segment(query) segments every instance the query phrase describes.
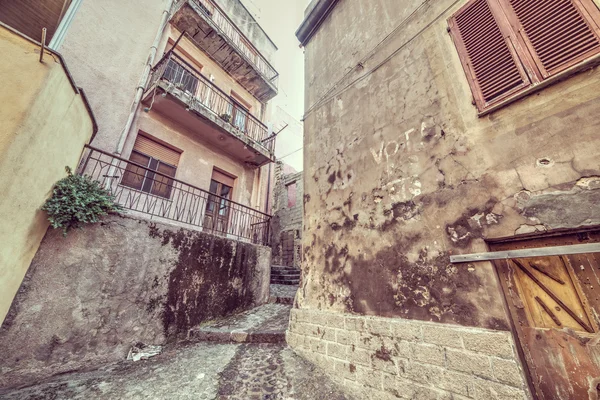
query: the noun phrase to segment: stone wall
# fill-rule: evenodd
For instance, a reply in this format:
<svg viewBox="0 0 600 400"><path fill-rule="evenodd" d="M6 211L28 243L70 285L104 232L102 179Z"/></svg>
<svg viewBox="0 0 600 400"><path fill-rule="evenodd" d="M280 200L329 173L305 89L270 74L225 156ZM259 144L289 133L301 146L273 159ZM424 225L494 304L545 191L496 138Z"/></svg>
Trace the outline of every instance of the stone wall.
<svg viewBox="0 0 600 400"><path fill-rule="evenodd" d="M303 173L295 171L285 164L278 162L275 167L275 179L272 223L271 227L273 255L273 264L278 265L293 266L300 268L302 257L301 251L303 212Z"/></svg>
<svg viewBox="0 0 600 400"><path fill-rule="evenodd" d="M486 400L493 399L528 399L528 391L511 334L492 330L410 320L357 316L311 310L293 309L287 334L287 342L299 353L327 372L337 383L343 386L358 399L470 399Z"/></svg>
<svg viewBox="0 0 600 400"><path fill-rule="evenodd" d="M598 160L600 113L600 69L589 63L585 71L571 75L484 116L479 117L458 52L448 31L448 19L469 0L374 0L369 2L321 0L318 4L335 3L328 16L309 31L315 33L305 46L306 88L304 130L305 184L302 283L295 300L298 308L344 314L411 320L411 324L437 323L440 330L456 325L509 337L511 322L500 283L492 262L452 264L449 256L489 251L490 240L600 226L600 167ZM444 351L444 368L448 368L450 348ZM443 379L443 372L433 379Z"/></svg>
<svg viewBox="0 0 600 400"><path fill-rule="evenodd" d="M270 249L201 233L127 217L112 216L101 223L72 231L65 237L58 231L48 231L31 265L0 332L0 354L4 354L0 366L0 387L15 386L58 373L124 359L131 345L139 341L149 344L161 344L186 336L190 328L200 323L253 307L269 300Z"/></svg>

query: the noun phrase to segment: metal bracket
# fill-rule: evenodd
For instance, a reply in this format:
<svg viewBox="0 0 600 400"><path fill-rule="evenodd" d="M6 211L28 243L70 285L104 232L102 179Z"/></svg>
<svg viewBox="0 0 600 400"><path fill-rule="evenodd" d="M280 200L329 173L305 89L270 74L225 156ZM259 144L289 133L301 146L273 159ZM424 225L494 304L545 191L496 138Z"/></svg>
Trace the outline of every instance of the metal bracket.
<svg viewBox="0 0 600 400"><path fill-rule="evenodd" d="M575 254L596 253L600 253L600 243L590 243L586 244L560 246L536 248L513 250L493 252L480 253L460 255L454 255L450 256L450 263L456 263L473 262L520 258L554 256Z"/></svg>

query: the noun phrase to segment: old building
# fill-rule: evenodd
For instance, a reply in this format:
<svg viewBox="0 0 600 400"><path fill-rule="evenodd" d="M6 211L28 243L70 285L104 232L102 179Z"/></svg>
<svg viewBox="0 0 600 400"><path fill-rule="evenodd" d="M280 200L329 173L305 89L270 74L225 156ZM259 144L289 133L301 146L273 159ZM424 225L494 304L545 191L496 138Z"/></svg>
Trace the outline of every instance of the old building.
<svg viewBox="0 0 600 400"><path fill-rule="evenodd" d="M71 75L86 91L91 109L96 116L98 132L81 157L78 172L101 182L114 193L126 214L265 246L269 237L268 192L269 166L274 160L275 136L269 120L270 112L269 102L277 93L278 74L271 64L277 48L239 0L172 0L87 2L49 0L42 3L6 1L0 5L0 20L40 41L68 61ZM16 280L11 297L21 281Z"/></svg>
<svg viewBox="0 0 600 400"><path fill-rule="evenodd" d="M65 9L57 13L59 1L1 3L10 12L0 15L16 29L48 28L37 40L2 34L0 45L11 61L0 66L1 76L18 83L6 93L5 103L20 99L2 117L16 126L0 168L0 184L14 201L0 208L4 220L19 226L1 235L17 250L8 259L22 257L17 274L2 260L1 283L9 282L11 291L2 292L0 348L4 355L0 388L31 383L52 375L124 359L132 345L140 341L157 345L187 337L191 329L201 323L268 303L270 263L268 197L269 166L274 160L275 136L269 122L269 102L277 93L277 73L271 64L276 47L239 0L185 0L83 1L62 2ZM111 215L98 224L69 232L66 238L58 231L46 231L45 215L38 209L51 192L52 185L64 175L65 164L99 182L114 194L125 215ZM69 62L69 71L86 92L97 122L97 131L79 92L63 64L63 58ZM50 46L44 65L38 62L40 46ZM95 135L90 145L86 144L94 130Z"/></svg>
<svg viewBox="0 0 600 400"><path fill-rule="evenodd" d="M128 3L117 2L100 24L90 27L90 21L105 10L98 4L82 4L73 20L60 49L66 58L76 60L73 73L89 86L90 97L99 117L99 134L92 144L84 169L99 179L109 180L119 202L136 213L151 214L152 218L200 228L235 238L265 243L268 225L266 211L268 164L274 160L275 138L268 124L268 101L277 94L277 73L270 63L277 48L238 0L204 1L157 1L150 6L146 2ZM104 31L116 31L115 38L128 38L117 43L106 41L91 49L89 43Z"/></svg>
<svg viewBox="0 0 600 400"><path fill-rule="evenodd" d="M486 0L393 1L314 0L297 35L306 51L305 202L303 279L288 334L288 343L361 398L596 399L600 369L595 338L600 329L597 268L600 215L599 115L600 97L600 10L594 0L560 0L545 2ZM455 256L517 249L522 252L460 258Z"/></svg>

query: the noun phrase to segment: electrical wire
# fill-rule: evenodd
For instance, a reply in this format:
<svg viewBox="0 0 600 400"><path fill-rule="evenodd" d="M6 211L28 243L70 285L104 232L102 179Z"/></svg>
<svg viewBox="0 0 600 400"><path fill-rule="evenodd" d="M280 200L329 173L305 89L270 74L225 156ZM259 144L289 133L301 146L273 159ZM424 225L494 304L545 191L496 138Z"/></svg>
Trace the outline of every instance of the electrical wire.
<svg viewBox="0 0 600 400"><path fill-rule="evenodd" d="M276 158L279 160L283 159L300 151L303 150L303 147L300 148L290 153L285 155L286 156L278 157Z"/></svg>

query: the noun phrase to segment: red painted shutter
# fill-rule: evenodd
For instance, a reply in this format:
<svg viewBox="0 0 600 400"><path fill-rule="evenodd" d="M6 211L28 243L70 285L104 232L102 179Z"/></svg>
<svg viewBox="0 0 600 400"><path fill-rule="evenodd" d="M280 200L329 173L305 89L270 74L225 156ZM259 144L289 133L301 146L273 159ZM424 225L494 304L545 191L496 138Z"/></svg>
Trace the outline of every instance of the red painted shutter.
<svg viewBox="0 0 600 400"><path fill-rule="evenodd" d="M495 0L471 0L455 14L449 20L450 31L453 38L479 110L482 111L494 103L530 85L531 82L519 60L518 56L512 41L512 34L508 23Z"/></svg>
<svg viewBox="0 0 600 400"><path fill-rule="evenodd" d="M516 27L523 38L543 78L548 77L590 57L600 52L600 30L596 21L600 21L600 13L591 0L501 0L511 20L516 17ZM514 16L510 15L514 11Z"/></svg>

